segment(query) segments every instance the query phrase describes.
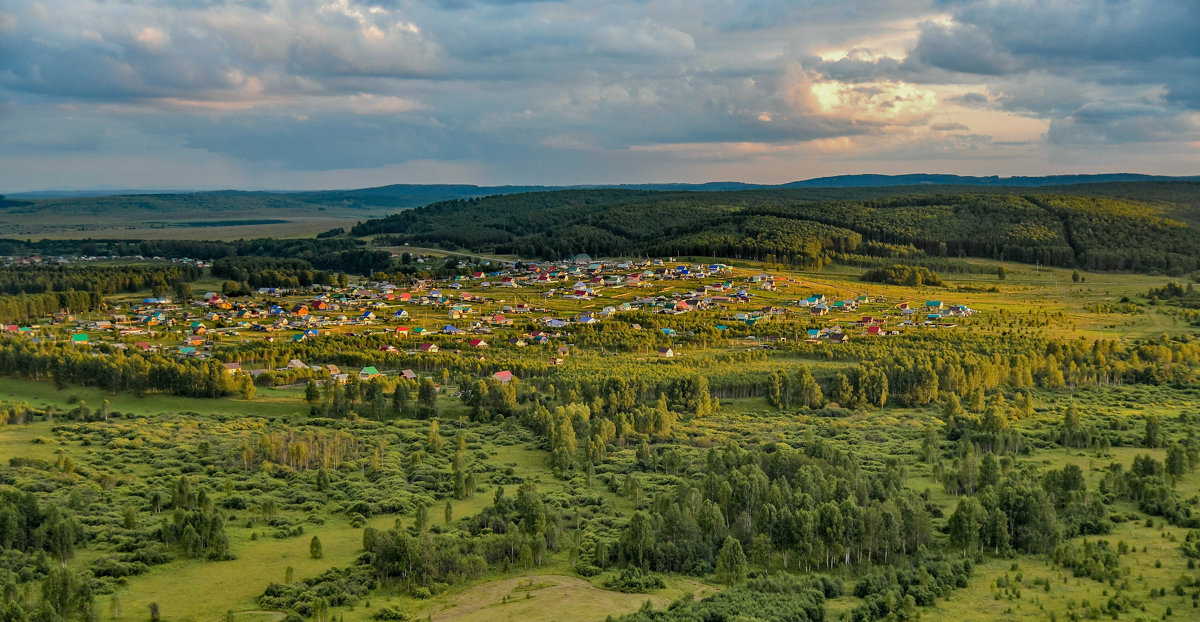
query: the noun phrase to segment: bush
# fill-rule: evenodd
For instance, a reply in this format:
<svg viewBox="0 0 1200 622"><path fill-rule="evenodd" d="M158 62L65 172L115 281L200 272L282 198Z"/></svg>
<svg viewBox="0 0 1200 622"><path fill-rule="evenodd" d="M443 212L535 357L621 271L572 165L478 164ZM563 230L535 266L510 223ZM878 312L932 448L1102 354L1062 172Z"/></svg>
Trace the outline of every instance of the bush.
<svg viewBox="0 0 1200 622"><path fill-rule="evenodd" d="M659 575L643 571L633 566L623 569L620 574L609 579L605 583L605 587L613 590L630 593L644 593L665 587L665 583Z"/></svg>
<svg viewBox="0 0 1200 622"><path fill-rule="evenodd" d="M394 606L381 608L371 615L371 619L383 622L405 622L410 618Z"/></svg>

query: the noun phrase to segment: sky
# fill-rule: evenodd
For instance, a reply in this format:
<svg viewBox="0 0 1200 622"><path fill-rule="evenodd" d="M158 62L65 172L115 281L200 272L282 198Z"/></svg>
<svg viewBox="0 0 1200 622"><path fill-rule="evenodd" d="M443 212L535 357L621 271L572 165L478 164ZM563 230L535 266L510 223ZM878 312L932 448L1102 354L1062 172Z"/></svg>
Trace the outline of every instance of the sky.
<svg viewBox="0 0 1200 622"><path fill-rule="evenodd" d="M56 187L345 188L401 183L566 184L727 181L778 183L834 174L923 172L1002 176L1113 172L1189 175L1200 173L1200 0L137 0L0 0L0 193Z"/></svg>

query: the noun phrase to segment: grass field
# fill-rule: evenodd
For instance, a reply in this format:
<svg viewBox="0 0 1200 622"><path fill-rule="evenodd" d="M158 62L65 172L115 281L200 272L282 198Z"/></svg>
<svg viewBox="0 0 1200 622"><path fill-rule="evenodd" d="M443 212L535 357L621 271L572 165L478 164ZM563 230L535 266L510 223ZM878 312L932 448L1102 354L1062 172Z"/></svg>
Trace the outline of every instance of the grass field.
<svg viewBox="0 0 1200 622"><path fill-rule="evenodd" d="M949 551L948 519L960 501L919 455L926 430L933 430L940 442L938 459L948 463L960 458L955 441L942 438L939 404L818 410L774 407L762 391L721 398L719 410L695 417L674 402L670 431L636 433L637 416L622 422L624 438L609 438L591 475L583 467L594 420L611 418L601 389L580 387L574 398L587 414L565 425L578 434L572 471L556 475L552 440L524 415L542 404L552 411L569 391L535 376L521 379L521 405L504 420L477 419L471 405L458 397L460 376L487 378L495 361L544 363L548 349L509 347L507 336L534 329L540 316L571 317L642 295L690 291L700 282L683 280L638 290L617 288L587 302L544 296L549 288L535 285L519 291L474 289L478 317L521 299L549 310L520 317L516 329L496 329L491 350L474 352L458 337L436 337L444 352L471 362L436 397L446 449L426 440L431 425L411 417L313 419L299 387L259 388L255 399L200 399L155 393L142 397L40 380L0 378L0 402L55 409L54 420L0 427L0 465L14 458L34 458L56 466L7 466L5 484L41 490L51 502L92 509L87 529L96 541L80 548L71 565L81 570L114 553L115 542L137 531L149 541L171 513L148 510L153 491L169 491L180 476L190 477L219 503L244 496L243 505L224 509L232 561L189 559L172 543L173 560L113 584L123 619L142 620L155 602L164 620L208 622L232 613L237 622L280 622L285 612L264 610L258 598L292 568L292 584L359 562L365 527L418 534L415 505L432 499L427 530L468 540L490 535L492 527L472 535L463 526L493 508L498 488L513 496L522 484L542 498L566 536L539 567L497 562L469 579L434 586L428 596L393 582L330 614L338 620L366 621L388 606L416 619L456 622L507 620L596 622L643 607L663 608L680 597L711 595L717 582L713 571L665 575L666 587L642 595L604 589L615 568L588 579L576 573L574 538L586 525L619 546L635 509L659 516L681 486L704 484L710 450L772 448L776 442L803 449L819 441L850 458L833 470L815 454L801 458L823 477L865 480L899 467L901 487L921 495L932 516L931 549ZM664 382L697 376L763 379L805 365L821 380L855 372L861 361L838 357L831 342L812 352L748 336L699 343L689 330L727 322L736 310L782 305L816 292L834 298L870 295L861 312L810 319L804 309L760 325L765 336L780 322L849 325L860 315L889 313L901 301L946 300L980 310L953 329L963 343L980 336L1110 339L1126 345L1165 333L1181 342L1198 333L1165 307L1143 306L1133 313L1097 313L1093 305L1143 297L1167 278L1084 272L1076 283L1069 271L970 259L981 266L1009 268L1004 281L991 274L944 275L949 287L904 287L860 282L860 268L834 265L823 271L781 272L777 291L756 290L754 304L697 316L642 315L638 320L680 326L678 359L658 359L654 339L622 343L598 329L555 338L571 352L546 378L645 377ZM1119 593L1133 602L1117 619L1195 619L1191 593L1173 589L1190 571L1178 545L1188 530L1145 515L1128 499L1107 503L1117 520L1103 539L1130 545L1119 560L1128 588L1076 577L1045 554L982 555L969 584L921 611L921 619L957 622L1094 618L1096 609ZM1096 491L1106 468L1115 461L1128 469L1138 455L1165 461L1168 449L1141 447L1141 429L1150 414L1162 420L1169 441L1191 444L1195 429L1179 415L1197 413L1200 391L1188 382L1137 383L1091 384L1057 389L1029 386L1035 414L1005 422L1025 437L1027 446L1004 457L1039 474L1068 465L1080 466L1088 493ZM244 464L244 456L299 439L350 434L356 447L344 461L329 465L334 490L316 493L314 468L287 465L287 451ZM1067 406L1077 406L1085 424L1105 425L1113 446L1068 450L1053 440ZM436 330L450 321L444 306L404 305L413 315L407 324ZM461 459L480 481L472 496L455 497L451 464ZM94 408L107 400L112 421L75 422L64 415L82 402ZM352 342L336 335L391 331L383 321L373 326L343 326L321 332L335 347ZM1191 472L1173 482L1173 491L1185 504L1196 505L1200 473ZM865 600L847 594L829 601L827 620L844 620ZM987 395L1014 403L1018 391L997 380ZM739 282L768 268L746 263L725 278ZM864 568L837 568L831 572L850 589ZM137 528L121 527L118 515L126 505L136 508ZM220 280L208 276L192 285L196 291L219 290ZM276 537L275 518L304 533ZM685 466L673 473L666 465L669 452L678 452ZM881 496L844 483L847 498ZM898 350L881 356L884 366L914 353ZM313 535L324 545L320 560L308 554ZM354 515L374 504L388 509L364 512L365 525L355 526ZM277 515L266 519L265 499L279 502ZM385 372L418 360L396 357ZM773 573L783 561L778 552L768 557ZM283 361L292 352L276 332ZM115 297L125 304L143 297L140 293ZM737 529L750 518L725 517ZM221 340L213 348L239 345L241 340ZM61 465L60 456L77 464L73 472ZM654 402L637 405L643 419ZM107 613L109 593L98 600Z"/></svg>

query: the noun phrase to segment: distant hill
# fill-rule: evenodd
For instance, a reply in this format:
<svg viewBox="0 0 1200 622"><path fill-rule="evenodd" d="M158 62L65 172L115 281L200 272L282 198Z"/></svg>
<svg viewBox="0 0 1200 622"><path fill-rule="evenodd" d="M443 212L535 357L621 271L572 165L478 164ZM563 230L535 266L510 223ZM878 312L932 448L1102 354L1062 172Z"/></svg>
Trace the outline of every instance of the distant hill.
<svg viewBox="0 0 1200 622"><path fill-rule="evenodd" d="M933 185L1011 187L1038 187L1098 183L1165 181L1200 181L1200 176L1175 177L1124 173L1108 174L1001 177L997 176L964 176L948 174L916 174L894 175L862 174L821 177L779 184L755 184L731 181L695 183L599 184L564 186L481 186L465 184L398 184L358 189L307 191L277 190L269 191L142 189L103 187L88 189L55 189L7 193L8 199L56 199L147 195L170 196L193 195L225 196L248 195L283 195L318 201L356 198L370 202L382 199L416 205L457 198L571 189L625 189L671 191L716 191L799 188L840 188Z"/></svg>
<svg viewBox="0 0 1200 622"><path fill-rule="evenodd" d="M916 185L920 184L974 186L1035 187L1098 183L1164 181L1199 181L1200 176L1182 177L1159 176L1123 173L1116 174L1060 175L1029 177L1025 176L1008 177L990 176L984 177L932 174L884 175L849 175L824 177L782 184L781 187L792 188L817 187L863 187Z"/></svg>

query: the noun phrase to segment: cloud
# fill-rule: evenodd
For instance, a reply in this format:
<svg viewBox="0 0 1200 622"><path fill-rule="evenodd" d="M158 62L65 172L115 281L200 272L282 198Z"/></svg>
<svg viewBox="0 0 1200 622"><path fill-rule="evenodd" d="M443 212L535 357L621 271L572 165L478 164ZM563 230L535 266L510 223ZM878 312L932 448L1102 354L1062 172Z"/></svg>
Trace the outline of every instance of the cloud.
<svg viewBox="0 0 1200 622"><path fill-rule="evenodd" d="M1091 102L1064 118L1052 121L1047 136L1052 144L1065 145L1126 144L1144 142L1171 142L1200 139L1200 113L1176 114L1155 106L1100 102Z"/></svg>
<svg viewBox="0 0 1200 622"><path fill-rule="evenodd" d="M928 22L922 24L920 37L911 57L914 62L954 72L995 76L1007 74L1016 67L1016 60L996 47L987 31L973 24L959 24L945 25Z"/></svg>
<svg viewBox="0 0 1200 622"><path fill-rule="evenodd" d="M651 19L647 18L635 23L604 26L598 29L592 40L593 44L593 51L604 54L642 58L649 57L673 57L685 55L695 49L695 42L691 35L674 28L663 26Z"/></svg>
<svg viewBox="0 0 1200 622"><path fill-rule="evenodd" d="M1111 162L1116 144L1125 158L1163 162L1158 153L1187 153L1200 103L1200 4L1192 0L1112 0L1068 3L1033 0L761 0L618 0L602 3L575 0L64 0L53 11L35 2L6 4L0 17L0 151L8 157L58 153L80 175L128 175L148 154L225 179L317 180L319 170L347 177L425 170L414 165L489 177L495 182L619 181L695 177L728 171L780 182L829 166L897 168L904 159L945 163L962 173L1023 157L1029 174L1044 170L1048 159L1031 153L1032 145L1051 150L1059 163ZM0 169L0 185L28 179L29 167Z"/></svg>

